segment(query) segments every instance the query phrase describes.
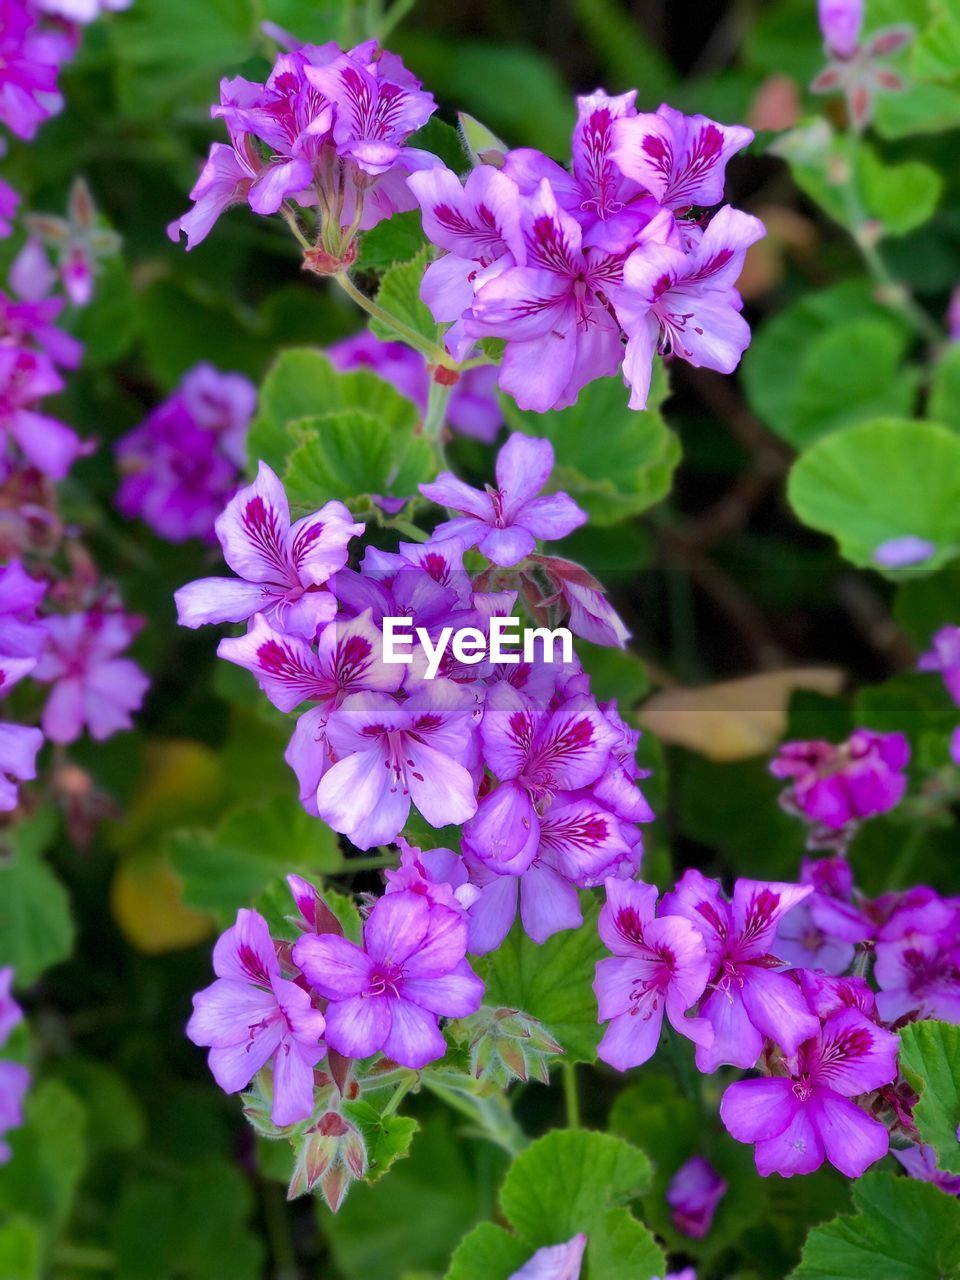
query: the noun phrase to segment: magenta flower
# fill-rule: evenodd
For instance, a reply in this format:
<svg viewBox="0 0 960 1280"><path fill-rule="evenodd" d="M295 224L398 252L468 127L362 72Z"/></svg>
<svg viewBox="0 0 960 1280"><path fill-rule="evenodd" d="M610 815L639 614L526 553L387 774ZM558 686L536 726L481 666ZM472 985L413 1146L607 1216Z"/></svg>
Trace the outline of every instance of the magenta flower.
<svg viewBox="0 0 960 1280"><path fill-rule="evenodd" d="M628 340L623 356L624 377L631 389L630 406L639 409L646 407L654 353L659 352L681 358L692 365L731 374L750 341L749 327L740 314L743 303L734 285L742 269L747 248L764 236L765 230L760 220L726 205L714 215L700 239L687 251L669 242L659 243L662 214L643 234L649 238L627 258L622 275L622 286L614 289L612 296L617 315Z"/></svg>
<svg viewBox="0 0 960 1280"><path fill-rule="evenodd" d="M41 352L22 349L15 345L0 346L0 441L5 436L8 442L17 445L29 463L54 480L62 479L82 450L81 441L70 428L57 420L37 411L36 406L41 399L60 392L64 385L50 358Z"/></svg>
<svg viewBox="0 0 960 1280"><path fill-rule="evenodd" d="M587 1236L581 1232L564 1243L540 1248L520 1269L512 1273L507 1280L579 1280L581 1273L583 1255L587 1244Z"/></svg>
<svg viewBox="0 0 960 1280"><path fill-rule="evenodd" d="M587 695L575 696L548 712L504 681L488 690L480 730L484 761L502 785L485 794L474 817L464 826L462 847L494 872L518 875L529 867L542 843L540 815L555 795L588 787L603 773L616 735L593 700Z"/></svg>
<svg viewBox="0 0 960 1280"><path fill-rule="evenodd" d="M844 857L803 859L800 883L812 885L813 891L811 895L787 912L780 922L773 948L774 953L790 965L823 970L832 974L842 974L848 969L854 958L854 945L843 928L839 937L834 928L837 908L846 915L851 909L853 885L852 872Z"/></svg>
<svg viewBox="0 0 960 1280"><path fill-rule="evenodd" d="M955 919L949 927L935 933L912 931L896 939L877 942L874 978L880 990L877 996L877 1007L882 1018L892 1023L909 1014L960 1023L960 937Z"/></svg>
<svg viewBox="0 0 960 1280"><path fill-rule="evenodd" d="M728 1184L704 1157L697 1155L687 1160L675 1173L668 1186L666 1193L666 1200L672 1211L671 1216L674 1227L682 1234L694 1239L701 1239L709 1233L717 1206L727 1192Z"/></svg>
<svg viewBox="0 0 960 1280"><path fill-rule="evenodd" d="M63 100L57 90L57 77L60 64L72 50L72 41L68 38L61 41L49 41L39 26L36 14L21 0L0 0L0 65L4 69L0 81L0 122L19 138L29 141L34 137L39 125L59 111Z"/></svg>
<svg viewBox="0 0 960 1280"><path fill-rule="evenodd" d="M361 849L388 843L403 829L412 802L427 821L435 827L462 823L476 812L475 783L464 763L472 753L473 724L478 709L474 695L448 680L438 679L425 683L419 692L402 703L383 692L352 693L327 720L326 737L333 763L320 780L316 798L319 815Z"/></svg>
<svg viewBox="0 0 960 1280"><path fill-rule="evenodd" d="M256 482L237 493L214 525L227 563L237 575L237 579L209 578L190 583L175 593L180 624L192 628L208 623L245 621L258 612L283 630L312 640L319 627L330 620L336 611L336 603L329 591L320 589L329 578L346 564L350 539L363 533L365 525L354 523L344 504L331 500L319 511L291 525L285 490L273 471L261 461Z"/></svg>
<svg viewBox="0 0 960 1280"><path fill-rule="evenodd" d="M475 546L495 564L506 567L515 565L533 550L537 540L556 540L567 536L586 521L587 516L566 493L537 496L548 481L554 465L554 451L549 441L536 439L518 433L511 435L498 454L496 464L497 488L480 491L459 480L450 472L441 472L436 481L418 486L423 495L438 504L464 513L462 518L449 520L438 526L434 536L438 538L453 537L461 539L465 548Z"/></svg>
<svg viewBox="0 0 960 1280"><path fill-rule="evenodd" d="M745 1068L753 1067L760 1055L765 1037L774 1041L788 1054L795 1053L801 1043L817 1033L818 1020L810 1013L799 986L787 975L778 971L782 966L772 951L779 922L787 912L811 894L811 886L736 880L732 904L723 899L718 884L692 869L685 872L674 892L664 896L663 912L684 917L700 929L710 958L709 994L701 1005L700 1014L714 1028L712 1042L698 1045L696 1059L699 1070L710 1073L723 1063Z"/></svg>
<svg viewBox="0 0 960 1280"><path fill-rule="evenodd" d="M594 989L598 1002L598 1022L610 1022L598 1047L598 1057L622 1072L651 1059L659 1042L664 1014L676 1031L703 1047L712 1041L711 1025L703 1018L686 1018L686 1011L702 996L710 973L710 962L701 932L681 916L656 915L657 887L610 877L606 882L606 902L599 919L600 937L613 955L597 962Z"/></svg>
<svg viewBox="0 0 960 1280"><path fill-rule="evenodd" d="M19 194L6 182L0 179L0 238L7 238L12 232L12 225L20 200Z"/></svg>
<svg viewBox="0 0 960 1280"><path fill-rule="evenodd" d="M407 891L423 895L432 903L458 910L465 910L477 899L478 891L470 882L467 868L463 859L452 850L443 848L424 850L411 846L400 836L396 842L401 852L401 860L399 869L389 869L384 872L386 883L385 894Z"/></svg>
<svg viewBox="0 0 960 1280"><path fill-rule="evenodd" d="M719 1111L725 1127L737 1141L756 1144L755 1163L761 1177L776 1172L785 1177L814 1172L826 1159L848 1177L860 1177L868 1167L888 1153L889 1139L885 1126L871 1117L851 1099L870 1092L896 1079L898 1037L874 1024L857 1010L847 1009L828 1018L819 1033L802 1044L787 1063L790 1076L738 1081L726 1088Z"/></svg>
<svg viewBox="0 0 960 1280"><path fill-rule="evenodd" d="M930 1182L949 1195L960 1196L960 1175L942 1172L938 1167L934 1148L924 1144L912 1144L906 1148L892 1149L890 1153L901 1165L910 1177L926 1182Z"/></svg>
<svg viewBox="0 0 960 1280"><path fill-rule="evenodd" d="M34 680L53 685L42 714L43 733L53 742L67 744L78 740L86 727L95 741L103 741L115 733L132 727L132 713L139 710L150 682L134 661L119 656L129 645L140 628L141 622L122 613L92 609L85 612L49 616L45 621L48 634L48 643L33 673Z"/></svg>
<svg viewBox="0 0 960 1280"><path fill-rule="evenodd" d="M293 947L293 959L313 988L329 1002L326 1013L326 1044L347 1058L360 1059L378 1052L402 1065L416 1070L443 1056L447 1046L438 1025L438 1017L467 1017L479 1008L484 988L466 961L467 927L461 912L430 902L423 894L403 891L380 897L364 924L362 948L332 934L303 936Z"/></svg>
<svg viewBox="0 0 960 1280"><path fill-rule="evenodd" d="M818 0L818 18L825 45L832 56L845 59L851 57L857 49L864 13L863 0Z"/></svg>
<svg viewBox="0 0 960 1280"><path fill-rule="evenodd" d="M918 663L918 669L927 672L940 672L952 700L960 706L960 627L948 625L939 629L932 637L930 650L922 655Z"/></svg>
<svg viewBox="0 0 960 1280"><path fill-rule="evenodd" d="M905 46L913 37L913 28L908 25L886 27L861 40L864 11L863 0L818 0L819 23L829 61L810 86L813 93L843 92L851 119L858 129L864 128L872 116L874 99L877 93L902 90L906 87L903 78L886 64L885 59Z"/></svg>
<svg viewBox="0 0 960 1280"><path fill-rule="evenodd" d="M675 210L685 210L692 206L711 206L719 204L723 198L726 165L732 156L753 141L753 131L743 126L724 126L699 115L690 117L664 104L653 114L626 115L613 124L610 155L620 172L651 193L663 207Z"/></svg>
<svg viewBox="0 0 960 1280"><path fill-rule="evenodd" d="M18 782L31 781L36 777L36 757L43 743L43 733L38 729L0 721L0 812L10 812L16 809L18 801Z"/></svg>
<svg viewBox="0 0 960 1280"><path fill-rule="evenodd" d="M19 560L12 560L0 570L0 649L1 661L6 658L38 659L46 643L47 633L45 625L37 616L37 608L45 596L46 584L36 580L27 573Z"/></svg>
<svg viewBox="0 0 960 1280"><path fill-rule="evenodd" d="M814 826L814 838L819 844L821 830L826 840L833 833L849 834L858 822L887 811L898 805L906 789L905 770L910 758L909 744L903 734L857 729L845 744L836 745L821 741L785 743L768 768L775 777L791 780L781 797L781 804L790 812L797 813Z"/></svg>
<svg viewBox="0 0 960 1280"><path fill-rule="evenodd" d="M240 909L236 923L221 936L214 949L213 964L218 980L193 997L193 1013L187 1025L187 1035L195 1044L210 1048L208 1060L213 1077L224 1091L231 1094L244 1088L261 1068L273 1061L273 1123L282 1126L299 1123L312 1113L314 1097L314 1066L323 1056L324 1015L312 1003L309 993L299 984L282 978L276 951L265 920L255 911Z"/></svg>

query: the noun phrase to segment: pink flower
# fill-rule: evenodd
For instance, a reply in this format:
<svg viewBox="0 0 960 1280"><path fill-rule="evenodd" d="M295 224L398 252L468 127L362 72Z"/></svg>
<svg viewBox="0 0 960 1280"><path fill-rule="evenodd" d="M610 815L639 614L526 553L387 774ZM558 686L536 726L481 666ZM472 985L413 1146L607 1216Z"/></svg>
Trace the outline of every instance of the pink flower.
<svg viewBox="0 0 960 1280"><path fill-rule="evenodd" d="M349 540L364 532L364 524L355 524L344 504L331 500L319 511L291 525L288 504L282 484L271 469L261 461L256 482L237 493L214 525L227 563L238 575L237 579L209 578L190 583L175 593L180 624L193 628L207 623L244 621L258 612L284 630L311 640L320 626L333 618L337 604L328 591L318 589L347 562Z"/></svg>
<svg viewBox="0 0 960 1280"><path fill-rule="evenodd" d="M711 971L709 955L700 931L680 915L656 914L657 887L651 885L609 878L606 882L606 902L599 919L600 936L614 956L597 962L594 988L598 1001L598 1021L610 1021L598 1048L598 1056L622 1072L650 1060L659 1042L664 1013L675 1030L695 1042L700 1048L709 1047L714 1035L706 1018L686 1018L686 1012L702 996Z"/></svg>
<svg viewBox="0 0 960 1280"><path fill-rule="evenodd" d="M11 812L18 806L18 782L33 780L36 776L36 757L43 743L43 733L38 729L0 721L0 812Z"/></svg>
<svg viewBox="0 0 960 1280"><path fill-rule="evenodd" d="M863 0L818 0L818 14L820 26L826 47L831 55L843 59L850 58L857 49L864 16L864 7Z"/></svg>
<svg viewBox="0 0 960 1280"><path fill-rule="evenodd" d="M262 1067L273 1061L273 1123L282 1126L298 1123L312 1114L314 1095L314 1066L323 1056L324 1015L312 1003L309 993L296 983L283 978L266 922L257 912L240 909L236 923L221 936L214 950L213 963L217 981L194 996L194 1010L187 1026L187 1036L197 1045L210 1047L208 1061L216 1082L227 1094L243 1089Z"/></svg>
<svg viewBox="0 0 960 1280"><path fill-rule="evenodd" d="M709 1233L717 1206L726 1193L729 1186L704 1157L697 1155L687 1160L675 1173L667 1188L666 1200L672 1211L671 1217L676 1230L693 1239L701 1239Z"/></svg>
<svg viewBox="0 0 960 1280"><path fill-rule="evenodd" d="M850 1100L891 1082L897 1075L898 1036L878 1027L857 1010L847 1009L828 1018L819 1033L804 1043L787 1061L789 1076L739 1081L726 1088L719 1111L725 1127L737 1141L756 1144L755 1163L762 1177L778 1171L784 1177L814 1172L826 1159L848 1177L860 1177L868 1167L887 1153L889 1142L886 1128Z"/></svg>
<svg viewBox="0 0 960 1280"><path fill-rule="evenodd" d="M30 464L54 480L62 479L82 450L80 441L74 432L63 423L37 411L36 406L41 399L59 393L64 385L50 358L41 352L23 349L15 345L0 346L0 440L5 435L8 442L16 444Z"/></svg>
<svg viewBox="0 0 960 1280"><path fill-rule="evenodd" d="M443 1056L447 1046L438 1026L438 1016L467 1017L479 1008L484 987L466 962L467 926L460 912L432 902L422 894L405 890L380 897L364 924L362 947L331 934L303 936L293 947L293 959L313 988L329 1002L326 1013L326 1039L329 1046L347 1058L360 1059L378 1052L400 1064L416 1070Z"/></svg>
<svg viewBox="0 0 960 1280"><path fill-rule="evenodd" d="M533 551L537 540L555 540L565 537L586 522L587 516L566 493L537 496L548 481L554 465L554 451L549 441L536 439L518 433L511 436L498 453L496 464L497 488L480 491L469 486L449 472L442 472L434 482L419 485L422 494L439 505L462 512L464 516L444 522L436 528L434 538L454 537L462 540L464 549L477 545L482 553L496 565L513 566Z"/></svg>
<svg viewBox="0 0 960 1280"><path fill-rule="evenodd" d="M139 629L140 621L118 612L106 613L98 609L62 615L52 615L45 620L49 641L33 673L35 680L53 685L44 709L42 723L44 733L52 742L71 743L80 737L86 727L96 741L106 740L115 733L132 727L132 713L140 709L150 681L133 661L118 656L127 648Z"/></svg>

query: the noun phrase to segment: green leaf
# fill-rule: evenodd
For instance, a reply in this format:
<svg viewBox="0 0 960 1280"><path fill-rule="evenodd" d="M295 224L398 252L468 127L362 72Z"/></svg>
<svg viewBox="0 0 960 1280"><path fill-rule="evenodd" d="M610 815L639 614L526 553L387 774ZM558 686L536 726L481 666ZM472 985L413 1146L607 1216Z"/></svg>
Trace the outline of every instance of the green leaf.
<svg viewBox="0 0 960 1280"><path fill-rule="evenodd" d="M146 1119L142 1106L122 1074L113 1068L89 1058L72 1057L64 1060L57 1068L57 1075L75 1094L83 1099L87 1112L87 1135L91 1151L110 1152L134 1150L142 1144L146 1135Z"/></svg>
<svg viewBox="0 0 960 1280"><path fill-rule="evenodd" d="M750 405L767 426L798 447L806 447L819 432L807 409L806 424L796 409L800 395L810 403L811 389L836 380L834 343L825 340L855 324L862 335L862 323L884 327L888 335L880 341L887 350L904 345L910 336L899 320L875 301L869 283L855 279L809 295L790 306L758 328L743 360L742 375ZM860 378L850 360L847 371L859 386ZM838 413L837 404L825 406L834 414ZM845 405L847 396L845 388L840 404ZM825 353L828 368L823 367Z"/></svg>
<svg viewBox="0 0 960 1280"><path fill-rule="evenodd" d="M581 897L584 921L580 928L559 933L539 947L528 937L518 922L496 952L480 961L477 967L487 986L485 1000L487 1004L520 1009L544 1024L563 1047L569 1061L594 1062L602 1028L598 1025L596 1000L592 987L595 964L605 953L596 930L599 907L594 897L584 893Z"/></svg>
<svg viewBox="0 0 960 1280"><path fill-rule="evenodd" d="M920 161L907 161L895 164L885 163L872 148L861 143L857 153L857 179L868 213L880 221L886 234L896 236L903 235L926 223L934 212L939 201L943 185L940 175L928 165Z"/></svg>
<svg viewBox="0 0 960 1280"><path fill-rule="evenodd" d="M913 1088L920 1094L920 1100L914 1110L914 1117L923 1141L933 1147L937 1154L937 1166L945 1172L960 1173L960 1142L956 1136L960 1124L960 1026L937 1021L922 1021L909 1025L901 1030L900 1064L904 1074Z"/></svg>
<svg viewBox="0 0 960 1280"><path fill-rule="evenodd" d="M283 794L231 811L213 832L205 827L172 832L166 846L172 866L184 882L184 899L189 906L215 914L221 922L231 922L238 908L250 904L272 880L289 871L297 871L308 877L338 872L344 863L337 836L324 822L308 814L291 794Z"/></svg>
<svg viewBox="0 0 960 1280"><path fill-rule="evenodd" d="M530 1257L530 1250L525 1243L501 1227L489 1222L479 1224L465 1236L454 1252L445 1280L475 1280L482 1275L487 1280L501 1280L519 1270Z"/></svg>
<svg viewBox="0 0 960 1280"><path fill-rule="evenodd" d="M15 1218L0 1225L0 1280L40 1280L40 1266L41 1260L40 1237L37 1227L27 1219Z"/></svg>
<svg viewBox="0 0 960 1280"><path fill-rule="evenodd" d="M859 567L875 567L874 552L880 544L897 537L912 535L932 541L936 551L922 566L925 570L940 568L960 552L960 437L935 423L883 418L847 428L821 439L793 466L787 491L793 508L805 523L835 537L842 554Z"/></svg>
<svg viewBox="0 0 960 1280"><path fill-rule="evenodd" d="M352 1102L344 1102L341 1107L342 1113L355 1123L362 1133L366 1142L368 1163L365 1181L375 1184L400 1159L408 1155L411 1144L419 1128L418 1122L413 1118L393 1114L385 1116L367 1100L361 1098Z"/></svg>
<svg viewBox="0 0 960 1280"><path fill-rule="evenodd" d="M813 1230L805 1243L800 1264L789 1280L942 1280L960 1275L960 1201L928 1183L883 1173L870 1173L852 1185L856 1215L843 1215Z"/></svg>
<svg viewBox="0 0 960 1280"><path fill-rule="evenodd" d="M0 1210L29 1217L41 1225L47 1244L55 1240L69 1218L74 1198L86 1161L86 1113L83 1104L65 1085L55 1080L45 1080L33 1086L26 1095L24 1125L8 1134L7 1139L12 1151L12 1158L0 1168Z"/></svg>
<svg viewBox="0 0 960 1280"><path fill-rule="evenodd" d="M362 236L355 266L357 271L383 271L398 263L404 263L416 257L424 248L426 241L422 228L422 218L419 209L394 215L380 223Z"/></svg>
<svg viewBox="0 0 960 1280"><path fill-rule="evenodd" d="M406 497L417 494L417 486L436 475L438 464L434 448L426 437L393 430L380 419L363 410L350 408L337 413L301 420L291 425L291 432L300 440L289 456L284 476L285 487L292 506L313 510L335 496L351 505L371 495Z"/></svg>
<svg viewBox="0 0 960 1280"><path fill-rule="evenodd" d="M29 821L0 832L0 953L6 962L14 966L18 986L29 986L47 969L67 958L71 954L75 932L67 892L39 854L51 837L51 813L42 811Z"/></svg>
<svg viewBox="0 0 960 1280"><path fill-rule="evenodd" d="M376 297L377 304L407 327L432 344L437 342L437 326L429 310L420 297L420 287L424 272L432 257L432 246L426 245L412 260L393 265L383 275ZM384 340L404 340L403 334L386 323L373 319L370 323L370 329L378 337Z"/></svg>
<svg viewBox="0 0 960 1280"><path fill-rule="evenodd" d="M616 377L593 381L581 391L575 406L538 415L518 408L509 396L502 397L505 417L511 426L528 434L547 438L554 444L556 463L551 482L554 489L565 490L586 510L595 525L610 525L641 513L668 495L681 450L678 438L666 426L656 407L667 391L661 368L656 375L650 409L639 411L628 409L628 392Z"/></svg>
<svg viewBox="0 0 960 1280"><path fill-rule="evenodd" d="M592 1273L601 1276L606 1280L636 1280L649 1277L659 1280L664 1264L664 1254L649 1230L625 1207L608 1212L601 1229L593 1231L588 1244L587 1256Z"/></svg>
<svg viewBox="0 0 960 1280"><path fill-rule="evenodd" d="M947 348L934 367L928 407L928 414L932 419L956 430L960 430L960 346L951 343Z"/></svg>
<svg viewBox="0 0 960 1280"><path fill-rule="evenodd" d="M956 82L960 76L960 7L955 0L932 0L931 7L933 15L932 21L919 35L911 47L910 66L911 75L920 80Z"/></svg>

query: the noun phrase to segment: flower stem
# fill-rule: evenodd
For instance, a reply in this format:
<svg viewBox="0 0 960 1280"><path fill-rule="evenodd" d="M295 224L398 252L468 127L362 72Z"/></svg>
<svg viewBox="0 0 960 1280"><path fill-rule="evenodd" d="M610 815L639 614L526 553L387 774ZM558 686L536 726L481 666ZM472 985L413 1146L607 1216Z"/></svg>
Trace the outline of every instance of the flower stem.
<svg viewBox="0 0 960 1280"><path fill-rule="evenodd" d="M912 867L926 832L924 827L916 823L905 838L898 854L894 860L888 873L885 887L887 892L905 888Z"/></svg>
<svg viewBox="0 0 960 1280"><path fill-rule="evenodd" d="M429 390L427 413L423 423L423 431L426 436L433 441L439 443L446 418L446 412L452 388L450 385L439 383L435 379L431 379Z"/></svg>
<svg viewBox="0 0 960 1280"><path fill-rule="evenodd" d="M574 1130L581 1126L580 1104L575 1064L570 1062L563 1062L562 1071L567 1127Z"/></svg>
<svg viewBox="0 0 960 1280"><path fill-rule="evenodd" d="M457 369L456 361L438 344L431 342L359 290L346 272L338 272L332 277L343 291L363 310L372 317L391 329L406 343L425 356L430 363L452 369Z"/></svg>
<svg viewBox="0 0 960 1280"><path fill-rule="evenodd" d="M286 1204L282 1198L279 1186L275 1182L264 1181L262 1185L262 1202L266 1227L275 1269L273 1273L277 1280L300 1280L301 1273L297 1261Z"/></svg>
<svg viewBox="0 0 960 1280"><path fill-rule="evenodd" d="M351 874L356 872L372 870L396 866L398 859L398 854L394 851L364 858L349 858L345 860L343 871L337 874Z"/></svg>

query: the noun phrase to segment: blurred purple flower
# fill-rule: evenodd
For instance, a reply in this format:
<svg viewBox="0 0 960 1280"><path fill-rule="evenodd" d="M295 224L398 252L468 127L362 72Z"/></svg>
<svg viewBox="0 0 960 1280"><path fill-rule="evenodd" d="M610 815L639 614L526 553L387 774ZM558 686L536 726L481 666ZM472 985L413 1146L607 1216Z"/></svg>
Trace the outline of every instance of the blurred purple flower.
<svg viewBox="0 0 960 1280"><path fill-rule="evenodd" d="M587 1244L587 1235L580 1233L564 1243L540 1248L520 1269L512 1273L507 1280L579 1280L584 1252Z"/></svg>
<svg viewBox="0 0 960 1280"><path fill-rule="evenodd" d="M667 1187L666 1200L672 1211L671 1216L674 1227L681 1233L693 1239L701 1239L708 1234L718 1205L728 1189L728 1184L704 1157L696 1155L686 1161L676 1172Z"/></svg>

